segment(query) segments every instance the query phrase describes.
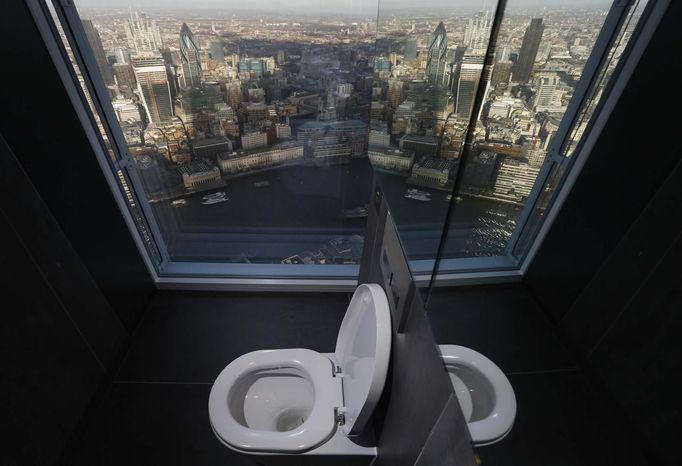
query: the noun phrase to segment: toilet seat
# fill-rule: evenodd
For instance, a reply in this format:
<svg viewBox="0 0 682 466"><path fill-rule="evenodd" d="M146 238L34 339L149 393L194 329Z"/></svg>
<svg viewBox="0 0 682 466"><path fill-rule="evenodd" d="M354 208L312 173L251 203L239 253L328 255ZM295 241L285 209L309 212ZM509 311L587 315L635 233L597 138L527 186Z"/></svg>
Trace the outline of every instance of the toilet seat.
<svg viewBox="0 0 682 466"><path fill-rule="evenodd" d="M266 452L284 452L293 453L309 450L324 442L334 433L336 427L334 407L341 407L343 402L341 379L334 376L334 367L331 360L319 353L306 349L257 350L241 356L228 365L220 374L213 385L209 398L209 415L214 432L225 444L238 450ZM303 423L295 429L281 432L254 429L240 424L230 410L229 402L230 392L243 379L263 371L288 370L304 377L312 384L314 395L312 409Z"/></svg>
<svg viewBox="0 0 682 466"><path fill-rule="evenodd" d="M485 356L469 348L456 345L439 345L441 355L445 366L464 366L476 371L484 377L491 386L495 395L494 406L491 413L482 419L467 423L473 443L478 446L485 446L496 442L504 438L511 430L515 419L517 407L514 391L508 379L501 369Z"/></svg>
<svg viewBox="0 0 682 466"><path fill-rule="evenodd" d="M387 375L391 348L391 320L389 304L383 288L376 284L361 284L355 291L340 327L334 353L327 356L308 349L288 349L255 351L237 358L220 373L213 385L209 398L209 418L215 434L228 447L247 453L305 453L325 443L334 435L352 436L361 435L381 395Z"/></svg>

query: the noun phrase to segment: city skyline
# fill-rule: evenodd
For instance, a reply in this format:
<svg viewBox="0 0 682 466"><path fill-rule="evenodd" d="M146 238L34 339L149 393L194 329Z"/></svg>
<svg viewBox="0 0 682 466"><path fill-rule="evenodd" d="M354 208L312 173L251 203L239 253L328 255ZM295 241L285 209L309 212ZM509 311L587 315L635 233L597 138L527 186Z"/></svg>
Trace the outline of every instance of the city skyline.
<svg viewBox="0 0 682 466"><path fill-rule="evenodd" d="M351 23L328 12L299 14L292 6L284 17L255 14L214 14L209 10L112 10L91 16L82 11L89 41L103 75L112 70L117 81L106 86L120 127L154 213L173 222L210 228L264 222L264 217L243 199L283 201L296 199L278 180L287 174L304 173L305 184L334 172L347 173L343 193L325 195L330 199L340 196L345 202L317 211L310 221L339 234L317 252L282 251L282 263L331 263L354 260L357 244L338 256L334 245L360 234L365 207L356 195L370 188L372 170L402 193L396 200L409 215L402 221L422 223L441 214L436 198L446 201L459 167L469 123L475 124L461 195L465 196L471 235L456 247L455 255L494 255L503 250L515 227L516 215L528 198L605 17L582 10L567 12L560 7L532 15L508 15L498 35L494 63L483 66L493 11L476 8L438 16L435 10L423 9L418 15L382 15L378 24L370 15ZM233 250L225 255L249 256L252 261L272 260ZM265 218L286 224L288 220L271 211ZM478 86L484 86L483 102L475 102ZM493 2L478 2L482 8Z"/></svg>
<svg viewBox="0 0 682 466"><path fill-rule="evenodd" d="M457 11L466 14L487 10L494 11L497 2L490 0L429 0L416 2L409 0L382 0L376 3L363 0L329 0L322 2L318 0L251 0L248 5L236 0L198 0L189 5L183 0L107 0L105 4L100 0L75 0L77 7L86 10L129 9L157 11L169 10L232 10L238 12L270 13L272 16L295 13L328 14L342 14L366 16L376 16L378 11L421 10L434 10ZM525 9L569 8L574 9L602 9L607 7L613 2L610 0L513 0L507 3L507 11L512 12Z"/></svg>

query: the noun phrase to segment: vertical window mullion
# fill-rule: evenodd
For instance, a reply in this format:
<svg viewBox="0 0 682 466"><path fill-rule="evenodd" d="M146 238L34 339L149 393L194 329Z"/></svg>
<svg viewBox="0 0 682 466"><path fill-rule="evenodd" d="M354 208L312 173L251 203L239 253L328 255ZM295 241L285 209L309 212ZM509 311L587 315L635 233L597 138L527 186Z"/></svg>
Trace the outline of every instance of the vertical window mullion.
<svg viewBox="0 0 682 466"><path fill-rule="evenodd" d="M428 289L432 290L436 282L444 249L448 238L450 222L457 203L456 198L464 179L466 161L473 145L479 113L485 99L486 87L483 82L485 75L486 69L494 63L496 45L506 8L506 0L498 0L494 14L482 70L477 85L469 121L458 163L455 173L450 203L447 210L439 243ZM428 306L428 296L426 301Z"/></svg>
<svg viewBox="0 0 682 466"><path fill-rule="evenodd" d="M560 164L566 165L562 181L570 170L572 163L563 156L563 151L569 141L574 125L579 118L582 109L593 88L598 82L597 78L601 69L605 65L604 61L608 58L609 52L632 5L634 0L615 0L611 7L583 71L580 81L577 87L548 150L546 159L530 194L520 213L518 221L506 249L507 255L512 256L517 244L526 229L529 218L537 206L537 202L552 171Z"/></svg>
<svg viewBox="0 0 682 466"><path fill-rule="evenodd" d="M146 223L151 231L153 243L161 256L162 262L167 262L169 258L167 247L152 211L140 179L128 150L127 144L119 126L113 122L117 121L108 99L107 91L98 73L90 70L97 70L96 60L87 40L77 11L71 0L61 0L57 3L52 3L64 28L64 32L72 48L74 56L81 71L83 78L107 135L119 158L124 160L125 171L131 184L132 194L144 215ZM108 157L109 166L112 166L112 162Z"/></svg>

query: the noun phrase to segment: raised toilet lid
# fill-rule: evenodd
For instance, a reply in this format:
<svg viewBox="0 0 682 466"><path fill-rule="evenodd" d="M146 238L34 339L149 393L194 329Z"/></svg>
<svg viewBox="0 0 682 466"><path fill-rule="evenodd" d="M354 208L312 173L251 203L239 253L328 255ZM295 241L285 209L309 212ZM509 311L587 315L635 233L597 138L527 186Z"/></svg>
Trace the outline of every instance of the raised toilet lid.
<svg viewBox="0 0 682 466"><path fill-rule="evenodd" d="M359 435L369 419L383 391L390 358L391 344L391 322L389 305L384 290L377 284L362 284L355 291L338 333L335 355L342 372L344 404L346 409L345 422L341 429L347 436Z"/></svg>

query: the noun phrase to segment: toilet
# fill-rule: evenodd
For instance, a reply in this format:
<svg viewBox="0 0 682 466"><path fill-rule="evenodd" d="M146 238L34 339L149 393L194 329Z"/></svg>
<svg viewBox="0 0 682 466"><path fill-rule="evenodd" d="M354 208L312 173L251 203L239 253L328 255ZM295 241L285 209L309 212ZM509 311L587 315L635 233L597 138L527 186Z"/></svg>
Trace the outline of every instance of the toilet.
<svg viewBox="0 0 682 466"><path fill-rule="evenodd" d="M376 455L376 447L355 440L365 429L383 390L389 363L391 346L391 317L385 291L378 284L362 284L356 289L340 327L334 353L324 354L308 349L281 349L254 351L235 359L219 374L212 387L209 398L209 417L214 433L223 444L234 450L248 454L275 455L297 454L304 455Z"/></svg>
<svg viewBox="0 0 682 466"><path fill-rule="evenodd" d="M464 416L467 421L472 441L475 446L486 446L500 441L510 432L513 425L516 413L516 399L512 386L503 372L489 359L483 355L469 348L455 345L439 345L440 352Z"/></svg>

